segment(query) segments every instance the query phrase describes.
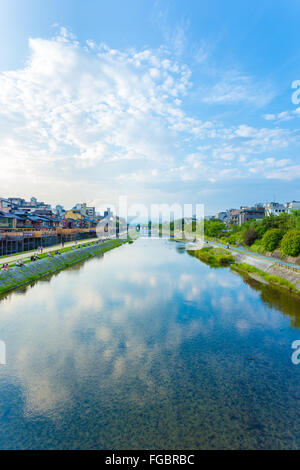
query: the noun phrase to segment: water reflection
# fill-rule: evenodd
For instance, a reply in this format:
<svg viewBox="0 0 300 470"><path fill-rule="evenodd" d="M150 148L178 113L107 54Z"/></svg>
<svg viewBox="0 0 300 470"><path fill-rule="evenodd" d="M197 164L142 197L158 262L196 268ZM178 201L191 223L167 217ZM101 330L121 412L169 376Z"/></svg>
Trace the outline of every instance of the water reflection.
<svg viewBox="0 0 300 470"><path fill-rule="evenodd" d="M300 328L300 302L299 297L292 293L287 294L283 289L279 289L275 287L257 282L257 281L246 276L244 279L246 283L259 292L261 297L262 301L272 308L278 309L280 311L284 314L290 317L290 326L293 328Z"/></svg>
<svg viewBox="0 0 300 470"><path fill-rule="evenodd" d="M1 337L7 344L7 366L0 369L0 448L292 448L299 445L299 370L290 361L290 344L297 337L280 311L283 300L276 305L269 302L269 291L258 291L228 269L214 270L187 255L178 255L175 244L162 240L139 240L133 245L124 246L107 254L101 259L94 259L80 265L80 269L62 272L25 290L23 295L11 294L0 302ZM294 306L289 313L295 319Z"/></svg>

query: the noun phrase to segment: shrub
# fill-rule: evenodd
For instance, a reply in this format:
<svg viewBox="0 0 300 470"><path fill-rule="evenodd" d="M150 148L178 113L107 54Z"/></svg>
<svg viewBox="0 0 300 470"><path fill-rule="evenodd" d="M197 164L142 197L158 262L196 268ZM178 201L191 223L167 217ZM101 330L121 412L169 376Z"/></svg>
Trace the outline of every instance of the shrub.
<svg viewBox="0 0 300 470"><path fill-rule="evenodd" d="M226 266L232 263L234 263L235 260L233 256L231 255L219 255L218 257L217 255L217 260L219 264L219 265Z"/></svg>
<svg viewBox="0 0 300 470"><path fill-rule="evenodd" d="M236 243L238 238L238 234L236 233L231 233L229 236L228 240L230 244L234 244Z"/></svg>
<svg viewBox="0 0 300 470"><path fill-rule="evenodd" d="M283 237L281 243L281 249L284 255L292 256L295 257L299 255L300 253L300 230L289 230Z"/></svg>
<svg viewBox="0 0 300 470"><path fill-rule="evenodd" d="M252 229L247 230L244 235L244 241L247 246L251 246L259 236L255 229L254 228L250 228Z"/></svg>
<svg viewBox="0 0 300 470"><path fill-rule="evenodd" d="M262 239L262 245L264 249L264 250L272 252L273 251L278 247L282 238L283 234L282 230L278 229L274 228L276 229L271 229L266 232L265 233Z"/></svg>

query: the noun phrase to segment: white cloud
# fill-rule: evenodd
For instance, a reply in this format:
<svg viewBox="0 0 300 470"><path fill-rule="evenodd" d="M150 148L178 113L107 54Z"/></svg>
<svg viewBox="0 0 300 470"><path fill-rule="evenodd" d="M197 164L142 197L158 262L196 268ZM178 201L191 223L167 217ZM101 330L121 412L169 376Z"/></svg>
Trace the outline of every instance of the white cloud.
<svg viewBox="0 0 300 470"><path fill-rule="evenodd" d="M60 163L64 162L65 170L73 174L74 169L92 167L102 162L103 168L106 162L135 159L142 160L146 166L156 160L162 166L171 162L176 151L175 134L183 131L194 135L205 132L206 127L199 120L190 118L180 109L181 99L190 87L190 70L183 64L179 64L162 51L120 51L88 41L88 47L82 46L63 28L59 36L50 40L38 39L29 39L30 54L25 68L0 74L0 152L5 172L0 177L3 190L8 190L10 175L17 179L17 170L23 169L22 180L29 174L32 187L37 178L49 183L49 174L53 174L52 166L56 164L61 172Z"/></svg>
<svg viewBox="0 0 300 470"><path fill-rule="evenodd" d="M231 104L246 103L260 107L269 103L274 96L274 92L269 83L263 83L236 70L232 70L224 73L222 79L217 81L212 87L206 89L206 92L203 101L211 104L224 104L233 103Z"/></svg>
<svg viewBox="0 0 300 470"><path fill-rule="evenodd" d="M248 177L256 161L274 157L274 177L282 178L279 172L291 164L282 153L279 161L286 162L278 165L275 151L288 149L289 145L299 143L297 132L279 128L258 128L245 124L226 126L219 120L201 120L194 107L188 114L185 108L192 85L190 68L165 48L121 51L89 40L82 46L65 28L58 36L47 40L39 38L29 40L29 55L25 68L0 73L0 147L1 165L0 182L2 194L10 195L13 184L21 195L27 197L35 193L50 202L73 203L79 197L89 200L105 200L105 194L115 197L119 193L141 194L147 185L152 198L154 187L161 185L161 194L168 184L174 188L176 183L183 185L195 181L218 181L224 179ZM212 104L246 101L258 104L270 98L272 92L265 94L265 89L251 79L235 72L224 76L223 80L211 88L206 101ZM206 50L203 42L199 50L205 59ZM281 113L281 119L287 119L286 113ZM285 178L293 173L285 170ZM179 30L176 38L180 41Z"/></svg>

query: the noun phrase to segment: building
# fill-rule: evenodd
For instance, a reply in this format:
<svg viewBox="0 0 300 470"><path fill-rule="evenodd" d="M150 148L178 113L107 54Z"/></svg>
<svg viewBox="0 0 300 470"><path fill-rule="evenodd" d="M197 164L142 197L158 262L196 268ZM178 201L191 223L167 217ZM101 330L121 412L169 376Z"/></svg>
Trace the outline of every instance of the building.
<svg viewBox="0 0 300 470"><path fill-rule="evenodd" d="M91 217L95 217L95 207L89 207L85 204L87 203L77 203L73 208L73 210L78 211L84 216Z"/></svg>
<svg viewBox="0 0 300 470"><path fill-rule="evenodd" d="M228 225L238 225L239 223L239 219L240 209L231 209L230 208L229 213Z"/></svg>
<svg viewBox="0 0 300 470"><path fill-rule="evenodd" d="M11 211L12 205L8 199L1 198L0 201L0 211L3 212L7 212L7 213ZM17 206L15 206L12 208L17 208Z"/></svg>
<svg viewBox="0 0 300 470"><path fill-rule="evenodd" d="M55 209L54 210L55 214L59 217L64 218L66 213L66 211L62 205L56 205Z"/></svg>
<svg viewBox="0 0 300 470"><path fill-rule="evenodd" d="M16 197L11 197L9 198L0 198L0 210L6 212L18 210L24 210L28 211L33 212L37 210L51 210L51 204L45 204L44 202L40 202L34 197L31 198L30 201L26 201L25 199Z"/></svg>
<svg viewBox="0 0 300 470"><path fill-rule="evenodd" d="M66 219L78 220L82 220L84 216L83 215L80 210L77 210L73 208L72 210L66 211L65 216Z"/></svg>
<svg viewBox="0 0 300 470"><path fill-rule="evenodd" d="M224 211L217 213L215 217L217 219L221 221L226 223L229 218L229 211Z"/></svg>
<svg viewBox="0 0 300 470"><path fill-rule="evenodd" d="M238 223L239 226L246 222L250 220L254 220L261 219L265 216L265 209L264 207L260 207L260 205L256 205L253 207L241 207L239 213L237 217Z"/></svg>
<svg viewBox="0 0 300 470"><path fill-rule="evenodd" d="M267 216L274 215L279 215L283 213L288 212L287 208L283 204L274 202L271 202L264 204L265 211L265 215Z"/></svg>
<svg viewBox="0 0 300 470"><path fill-rule="evenodd" d="M300 202L298 201L292 201L290 202L285 204L287 212L290 213L291 213L292 210L299 210L300 208Z"/></svg>
<svg viewBox="0 0 300 470"><path fill-rule="evenodd" d="M104 217L109 217L110 219L113 215L113 212L109 209L111 208L107 208L106 212L105 210L104 213Z"/></svg>
<svg viewBox="0 0 300 470"><path fill-rule="evenodd" d="M91 228L96 227L100 219L93 216L89 216L85 214L82 214L82 210L73 208L65 213L65 218L68 222L68 226L72 227L83 228Z"/></svg>
<svg viewBox="0 0 300 470"><path fill-rule="evenodd" d="M3 231L10 230L14 229L16 227L17 223L17 216L16 216L12 214L1 211L0 212L0 231L3 230Z"/></svg>

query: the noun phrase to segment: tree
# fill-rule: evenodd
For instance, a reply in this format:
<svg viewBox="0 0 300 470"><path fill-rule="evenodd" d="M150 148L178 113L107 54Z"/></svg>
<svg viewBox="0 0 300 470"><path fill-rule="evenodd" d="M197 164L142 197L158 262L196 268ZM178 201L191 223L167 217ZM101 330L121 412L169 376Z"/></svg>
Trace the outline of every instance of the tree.
<svg viewBox="0 0 300 470"><path fill-rule="evenodd" d="M297 229L295 230L300 230L300 209L296 209L298 210L292 210L290 215L292 223L292 228Z"/></svg>
<svg viewBox="0 0 300 470"><path fill-rule="evenodd" d="M300 230L289 230L283 237L281 243L281 248L284 255L286 255L296 257L300 254Z"/></svg>
<svg viewBox="0 0 300 470"><path fill-rule="evenodd" d="M254 228L250 228L252 229L247 230L244 235L244 241L247 246L251 246L259 236L255 229Z"/></svg>
<svg viewBox="0 0 300 470"><path fill-rule="evenodd" d="M262 246L265 251L269 251L271 252L275 250L279 245L283 235L283 230L274 228L267 231L264 235L261 242Z"/></svg>
<svg viewBox="0 0 300 470"><path fill-rule="evenodd" d="M206 221L205 219L204 226L204 234L210 237L219 237L222 232L225 231L226 228L224 223L218 220L212 220Z"/></svg>

